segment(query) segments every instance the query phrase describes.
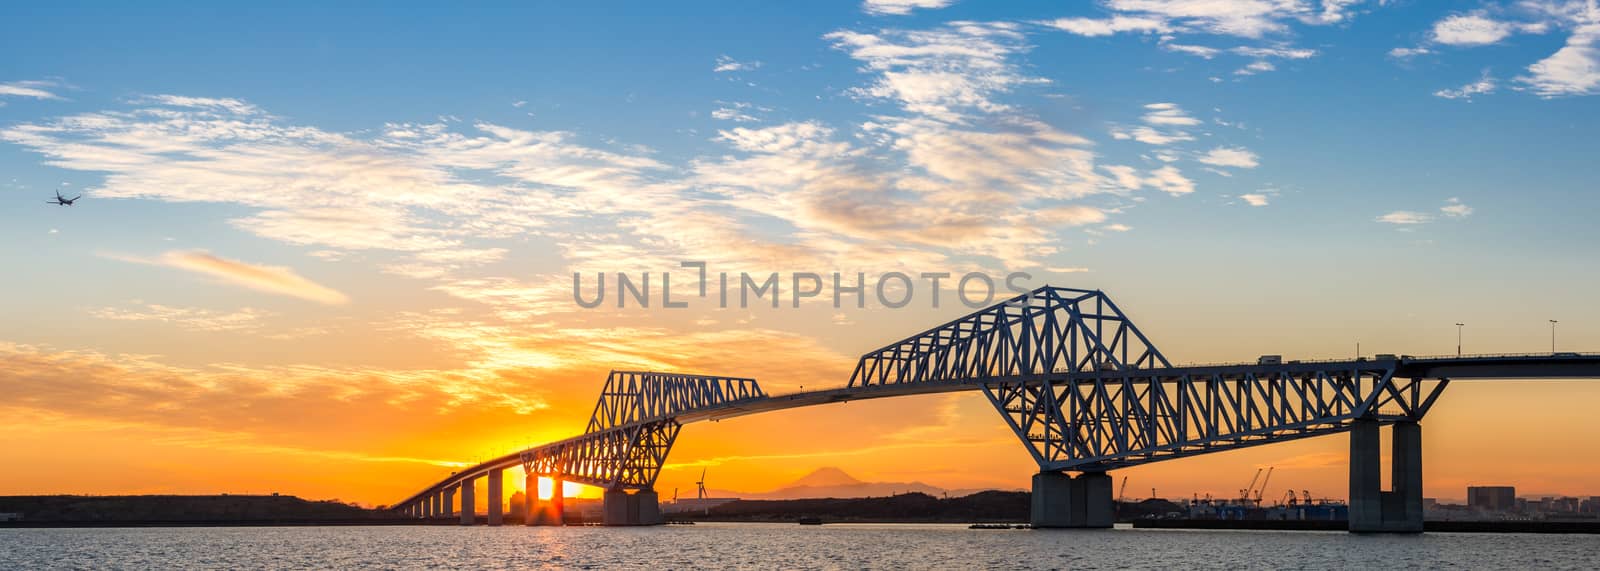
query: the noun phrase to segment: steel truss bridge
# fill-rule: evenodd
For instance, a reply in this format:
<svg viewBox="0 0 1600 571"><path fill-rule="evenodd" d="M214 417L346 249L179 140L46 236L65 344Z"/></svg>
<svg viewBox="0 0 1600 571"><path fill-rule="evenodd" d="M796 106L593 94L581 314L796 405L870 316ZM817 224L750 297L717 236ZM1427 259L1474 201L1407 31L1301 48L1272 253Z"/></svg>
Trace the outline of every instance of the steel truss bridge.
<svg viewBox="0 0 1600 571"><path fill-rule="evenodd" d="M460 513L463 523L475 522L470 495L475 479L488 477L491 497L498 497L502 470L521 467L525 477L543 476L605 488L608 522L612 513L612 495L634 490L649 493L645 513L654 509L654 483L683 424L800 407L860 400L957 391L981 391L1032 456L1043 475L1072 471L1095 476L1115 468L1355 430L1354 442L1370 442L1372 450L1352 448L1352 457L1376 457L1377 424L1416 425L1452 381L1479 379L1600 378L1600 354L1559 353L1438 357L1380 356L1374 359L1268 362L1194 366L1174 365L1104 292L1045 286L862 355L846 387L769 396L754 379L655 372L612 371L583 434L493 459L454 473L395 504L395 509L423 518ZM1360 510L1355 459L1352 463L1352 523ZM1036 477L1034 519L1039 523L1042 491ZM499 502L489 502L489 523L500 523ZM1416 467L1415 502L1420 507L1420 466ZM456 489L462 491L464 510L452 505ZM650 523L648 514L628 523ZM1370 487L1377 487L1375 463Z"/></svg>

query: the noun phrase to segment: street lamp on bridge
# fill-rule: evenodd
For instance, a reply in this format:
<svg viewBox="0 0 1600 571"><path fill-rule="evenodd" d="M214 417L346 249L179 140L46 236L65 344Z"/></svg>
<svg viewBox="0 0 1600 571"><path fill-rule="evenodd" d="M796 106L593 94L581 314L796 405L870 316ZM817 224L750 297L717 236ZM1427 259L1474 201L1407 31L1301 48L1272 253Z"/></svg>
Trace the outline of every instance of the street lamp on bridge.
<svg viewBox="0 0 1600 571"><path fill-rule="evenodd" d="M1464 324L1459 322L1454 324L1458 327L1458 342L1457 349L1458 357L1462 355L1462 329Z"/></svg>

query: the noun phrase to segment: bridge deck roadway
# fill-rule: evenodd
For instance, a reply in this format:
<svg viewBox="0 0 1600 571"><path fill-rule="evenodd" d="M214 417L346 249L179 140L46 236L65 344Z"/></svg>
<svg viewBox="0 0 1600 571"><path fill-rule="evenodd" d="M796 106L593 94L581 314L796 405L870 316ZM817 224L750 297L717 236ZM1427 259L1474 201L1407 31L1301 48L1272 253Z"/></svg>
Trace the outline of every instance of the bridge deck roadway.
<svg viewBox="0 0 1600 571"><path fill-rule="evenodd" d="M1396 359L1375 359L1316 361L1293 361L1271 365L1247 363L1192 365L1119 371L1063 373L970 379L951 381L845 387L792 393L740 401L678 414L674 417L681 423L726 419L787 409L853 401L981 389L986 384L1036 383L1048 379L1061 382L1099 378L1128 378L1133 383L1174 381L1185 376L1290 374L1392 367L1396 378L1468 380L1481 379L1511 380L1517 379L1587 378L1600 380L1600 353L1546 353L1431 357L1400 356ZM404 505L436 492L458 485L463 479L480 477L491 471L521 466L521 451L480 463L457 472L396 505ZM533 449L579 440L581 436L539 446ZM626 429L629 425L612 429Z"/></svg>

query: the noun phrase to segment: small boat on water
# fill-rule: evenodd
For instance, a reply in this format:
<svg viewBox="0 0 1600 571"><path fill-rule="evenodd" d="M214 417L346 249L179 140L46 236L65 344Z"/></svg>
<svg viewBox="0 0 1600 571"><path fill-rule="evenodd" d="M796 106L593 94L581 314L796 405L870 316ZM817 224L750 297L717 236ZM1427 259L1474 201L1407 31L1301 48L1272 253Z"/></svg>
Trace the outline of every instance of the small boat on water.
<svg viewBox="0 0 1600 571"><path fill-rule="evenodd" d="M801 525L822 525L822 521L820 517L807 516L805 517L801 517L797 519L797 523Z"/></svg>

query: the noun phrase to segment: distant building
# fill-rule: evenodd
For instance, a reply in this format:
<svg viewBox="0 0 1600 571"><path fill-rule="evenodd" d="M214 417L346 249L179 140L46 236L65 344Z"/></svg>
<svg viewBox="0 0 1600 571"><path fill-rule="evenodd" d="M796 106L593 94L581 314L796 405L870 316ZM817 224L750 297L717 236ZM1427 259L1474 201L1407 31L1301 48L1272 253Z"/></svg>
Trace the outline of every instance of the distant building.
<svg viewBox="0 0 1600 571"><path fill-rule="evenodd" d="M1580 507L1580 512L1589 514L1600 513L1600 496L1593 496L1582 501Z"/></svg>
<svg viewBox="0 0 1600 571"><path fill-rule="evenodd" d="M1516 502L1515 486L1473 486L1467 488L1468 503L1469 507L1490 511L1510 511L1516 508Z"/></svg>
<svg viewBox="0 0 1600 571"><path fill-rule="evenodd" d="M1546 511L1566 514L1578 513L1581 505L1578 498L1562 496L1558 498L1546 499Z"/></svg>

